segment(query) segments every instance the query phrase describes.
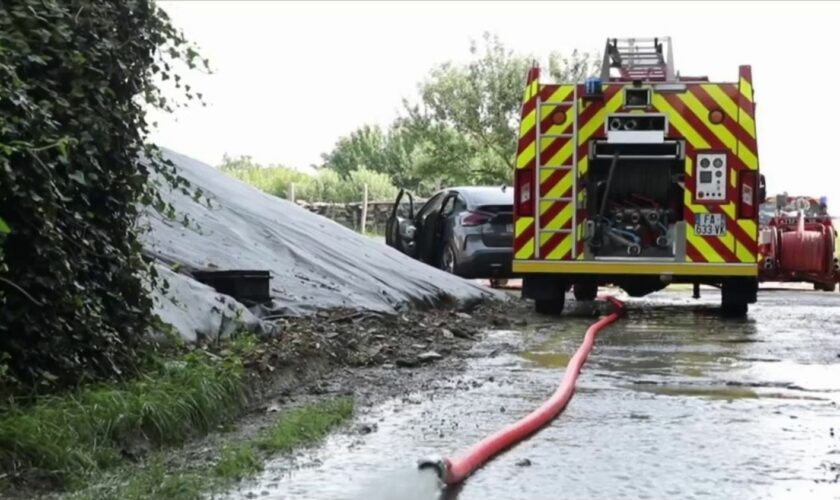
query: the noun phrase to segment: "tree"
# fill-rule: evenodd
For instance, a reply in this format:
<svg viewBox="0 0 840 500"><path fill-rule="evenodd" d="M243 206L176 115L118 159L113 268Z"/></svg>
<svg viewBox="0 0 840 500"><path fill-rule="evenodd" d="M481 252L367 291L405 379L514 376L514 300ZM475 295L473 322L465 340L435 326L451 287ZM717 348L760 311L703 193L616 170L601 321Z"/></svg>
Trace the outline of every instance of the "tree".
<svg viewBox="0 0 840 500"><path fill-rule="evenodd" d="M250 156L244 155L235 158L224 154L220 170L261 190L281 198L286 198L290 184L295 184L295 199L313 202L323 201L336 203L357 202L362 201L364 185L368 185L369 199L373 201L395 198L396 192L389 175L367 169L363 167L352 170L343 178L336 170L324 169L313 175L292 168L279 165L263 166L253 161Z"/></svg>
<svg viewBox="0 0 840 500"><path fill-rule="evenodd" d="M548 64L549 76L556 82L574 82L579 83L584 81L588 77L594 76L600 73L602 62L598 55L585 52L574 49L569 55L565 55L561 52L555 51L549 55Z"/></svg>
<svg viewBox="0 0 840 500"><path fill-rule="evenodd" d="M189 192L188 186L154 146L144 143L148 133L146 106L170 110L179 104L165 99L159 85L174 85L188 101L197 96L172 69L202 65L200 57L151 0L13 0L0 4L0 215L12 230L1 241L5 265L0 274L0 360L5 359L0 387L21 381L31 386L50 388L105 377L118 377L132 372L139 358L138 349L155 322L145 280L152 270L143 259L136 221L140 207L146 203L172 214L149 175L154 172L174 187Z"/></svg>
<svg viewBox="0 0 840 500"><path fill-rule="evenodd" d="M365 125L354 131L350 135L340 138L331 152L322 155L324 166L336 172L343 177L348 176L354 170L364 167L377 172L388 173L392 169L388 164L386 150L387 138L379 126Z"/></svg>
<svg viewBox="0 0 840 500"><path fill-rule="evenodd" d="M484 33L484 47L480 50L475 40L471 43L470 50L473 60L460 66L447 62L433 69L429 77L420 87L420 95L425 113L434 122L450 126L457 132L474 142L476 148L489 151L493 155L483 155L492 163L484 167L490 171L499 171L501 165L512 171L515 159L511 153L515 149L516 136L513 132L521 102L523 79L530 64L528 59L516 56L512 51L504 47L496 36ZM416 117L417 107L409 114Z"/></svg>
<svg viewBox="0 0 840 500"><path fill-rule="evenodd" d="M406 106L409 116L416 120L426 120L435 125L450 127L469 141L474 151L472 162L476 180L508 181L514 168L518 126L526 71L532 66L534 58L518 55L504 46L497 36L485 32L482 48L473 40L469 50L474 59L463 65L444 63L433 69L429 77L420 86L421 105ZM575 50L567 56L555 51L549 55L549 75L557 81L580 81L598 71L599 63L592 55Z"/></svg>
<svg viewBox="0 0 840 500"><path fill-rule="evenodd" d="M496 36L485 33L481 45L474 41L470 45L471 61L458 65L448 62L436 66L419 86L419 102L404 100L404 112L385 133L378 126L365 126L340 139L330 153L323 155L324 167L338 172L344 177L354 170L363 167L388 174L396 185L426 194L442 187L460 184L499 184L509 182L514 168L518 126L525 75L535 58L516 54L505 47ZM557 52L550 53L548 60L548 75L558 81L580 81L598 71L599 61L593 55L575 50L567 55Z"/></svg>
<svg viewBox="0 0 840 500"><path fill-rule="evenodd" d="M274 165L264 166L254 162L251 156L244 155L233 157L225 154L219 169L229 175L237 178L261 190L282 198L286 198L290 184L295 184L296 196L305 198L307 190L312 189L314 181L312 176L293 168L280 165Z"/></svg>

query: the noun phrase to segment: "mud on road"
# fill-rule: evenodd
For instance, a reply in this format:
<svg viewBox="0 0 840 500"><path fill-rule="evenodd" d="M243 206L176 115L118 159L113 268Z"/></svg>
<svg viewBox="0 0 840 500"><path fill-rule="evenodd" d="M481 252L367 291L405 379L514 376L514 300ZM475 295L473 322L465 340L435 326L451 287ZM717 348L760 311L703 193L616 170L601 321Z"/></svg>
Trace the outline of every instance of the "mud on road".
<svg viewBox="0 0 840 500"><path fill-rule="evenodd" d="M394 316L340 309L322 312L312 317L280 319L276 321L278 335L260 340L259 345L243 357L250 405L235 425L191 442L181 448L165 451L166 468L173 470L191 470L214 464L224 446L245 442L273 425L283 412L317 401L342 396L352 396L357 408L369 408L393 398L401 398L409 394L433 391L437 384L457 378L467 366L467 359L476 354L471 350L487 330L525 325L525 315L529 305L518 300L490 301L469 307L445 307L422 310L407 310ZM220 357L230 354L223 343L200 347ZM354 432L366 433L375 430L375 424L357 423L352 426ZM150 450L130 450L140 456Z"/></svg>
<svg viewBox="0 0 840 500"><path fill-rule="evenodd" d="M698 302L686 292L665 291L645 299L628 301L628 317L603 332L581 376L579 389L563 416L533 438L507 452L471 477L458 491L447 492L446 498L470 499L637 498L840 498L840 327L837 320L838 294L784 290L762 291L747 320L724 320L719 317L719 294L707 290ZM414 464L419 457L452 454L533 409L554 390L585 328L600 311L572 302L569 314L560 321L532 314L525 303L516 302L506 317L523 318L523 324L488 328L482 340L470 346L466 358L458 357L464 371L441 370L418 370L417 384L401 385L382 368L353 375L374 393L394 382L400 394L362 406L353 424L320 447L272 462L259 479L241 484L228 498L315 499L368 498L434 499L440 495L431 479L416 471Z"/></svg>

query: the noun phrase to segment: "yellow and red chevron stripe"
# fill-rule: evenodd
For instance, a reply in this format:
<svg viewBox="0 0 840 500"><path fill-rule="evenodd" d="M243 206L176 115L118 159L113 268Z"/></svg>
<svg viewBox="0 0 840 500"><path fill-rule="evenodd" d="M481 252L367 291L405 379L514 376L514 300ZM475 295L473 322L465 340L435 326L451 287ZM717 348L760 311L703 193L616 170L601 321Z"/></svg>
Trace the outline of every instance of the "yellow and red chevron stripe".
<svg viewBox="0 0 840 500"><path fill-rule="evenodd" d="M539 90L539 68L530 68L528 73L521 114L519 138L517 148L516 169L533 168L535 157L534 143L536 139L536 113L537 97ZM535 218L531 216L526 216L515 213L518 209L515 205L514 244L514 259L530 259L534 257L534 238L535 230L534 226Z"/></svg>

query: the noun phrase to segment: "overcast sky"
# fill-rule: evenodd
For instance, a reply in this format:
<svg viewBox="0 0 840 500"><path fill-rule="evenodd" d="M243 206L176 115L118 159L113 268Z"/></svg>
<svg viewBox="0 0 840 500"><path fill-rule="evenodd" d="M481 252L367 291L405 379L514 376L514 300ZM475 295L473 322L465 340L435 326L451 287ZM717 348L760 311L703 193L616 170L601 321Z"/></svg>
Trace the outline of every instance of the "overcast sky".
<svg viewBox="0 0 840 500"><path fill-rule="evenodd" d="M161 1L161 5L210 60L214 74L191 78L209 104L157 118L160 125L153 138L160 144L215 165L225 154L249 154L259 161L306 167L317 162L339 137L366 123L389 124L399 111L402 98L416 95L417 84L437 62L466 59L470 39L480 38L483 31L495 32L507 46L521 53L544 57L550 50L602 50L606 37L639 36L672 36L676 68L683 74L710 76L713 81L737 81L738 64L752 64L756 96L760 162L772 193L785 189L794 194L829 195L837 212L840 207L840 166L838 132L840 125L840 72L836 59L840 13L839 3L637 2L424 2L331 2Z"/></svg>

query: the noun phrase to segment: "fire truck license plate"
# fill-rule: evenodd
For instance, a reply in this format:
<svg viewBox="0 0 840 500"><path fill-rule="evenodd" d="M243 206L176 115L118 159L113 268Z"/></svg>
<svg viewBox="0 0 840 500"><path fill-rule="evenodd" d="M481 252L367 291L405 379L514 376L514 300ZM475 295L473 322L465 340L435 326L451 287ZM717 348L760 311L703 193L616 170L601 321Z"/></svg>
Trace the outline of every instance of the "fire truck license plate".
<svg viewBox="0 0 840 500"><path fill-rule="evenodd" d="M694 226L695 232L698 236L721 236L726 234L726 229L725 220L722 214L697 214Z"/></svg>

